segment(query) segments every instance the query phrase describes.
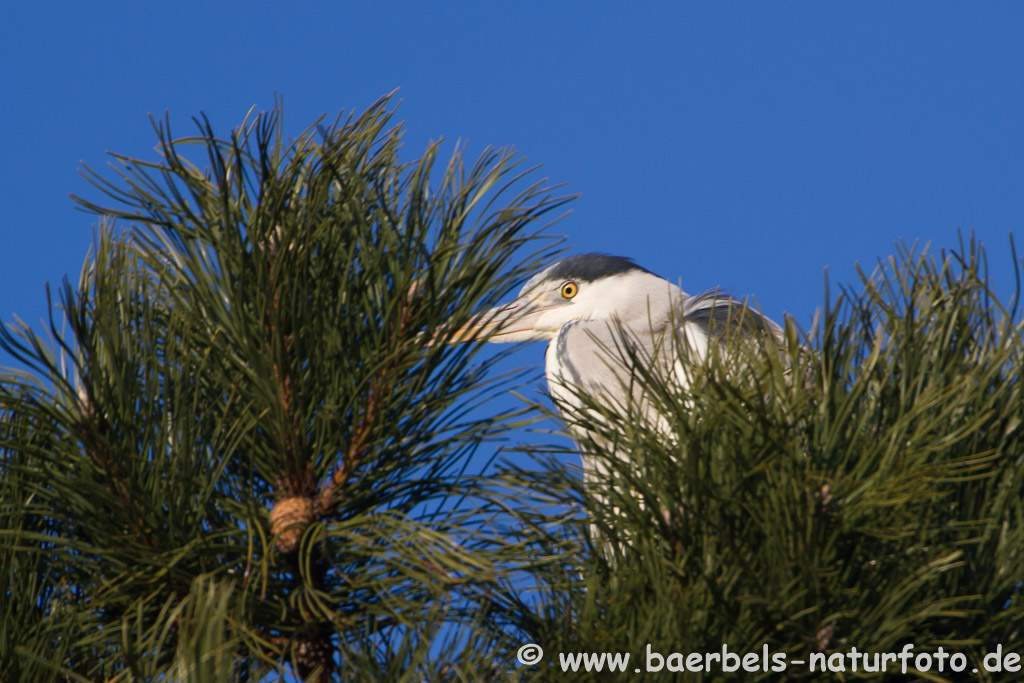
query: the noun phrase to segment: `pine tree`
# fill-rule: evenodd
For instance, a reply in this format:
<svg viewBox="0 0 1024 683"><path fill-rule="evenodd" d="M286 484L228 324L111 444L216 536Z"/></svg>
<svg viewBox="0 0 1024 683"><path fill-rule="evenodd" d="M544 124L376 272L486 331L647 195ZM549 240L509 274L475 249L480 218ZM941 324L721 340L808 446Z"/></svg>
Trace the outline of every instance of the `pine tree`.
<svg viewBox="0 0 1024 683"><path fill-rule="evenodd" d="M0 680L263 680L276 671L315 680L433 680L488 668L509 639L502 605L512 604L510 576L544 562L556 545L540 546L538 533L503 534L504 503L479 477L479 450L527 415L519 410L492 415L473 410L518 378L493 376L476 357L477 346L436 343L480 307L494 303L516 281L550 257L558 242L540 235L546 217L567 201L539 182L530 183L513 151L488 150L468 169L458 149L438 175L436 143L412 164L398 160L402 134L385 97L361 115L315 126L286 142L280 108L254 116L222 140L203 118L197 137L174 138L168 118L157 123L159 160L114 157L115 179L88 172L108 202L77 201L100 217L100 227L77 287L64 280L46 338L23 324L3 330L0 345L28 369L0 377L0 566L10 581L0 593Z"/></svg>
<svg viewBox="0 0 1024 683"><path fill-rule="evenodd" d="M674 428L668 439L625 411L611 413L606 404L581 391L586 408L573 426L591 433L579 446L602 460L611 474L588 491L551 451L535 453L547 473L528 481L512 470L506 476L525 504L573 497L586 514L563 530L566 543L590 546L575 574L553 565L540 582L543 598L522 604L523 625L550 655L531 670L537 680L634 680L638 669L653 680L842 680L879 676L903 677L903 660L884 662L880 655L911 650L905 674L932 680L1020 680L1011 658L1024 652L1024 605L1019 594L1024 576L1024 399L1024 328L1015 305L1004 307L989 288L985 252L973 238L938 258L907 246L833 301L826 290L824 311L806 333L787 321L785 343L731 344L731 355L714 354L696 368L694 384L686 389L654 372L637 357L631 358L634 375ZM563 672L554 653L631 653L630 664L619 673ZM596 539L587 534L588 523L601 529ZM741 656L754 653L748 670Z"/></svg>
<svg viewBox="0 0 1024 683"><path fill-rule="evenodd" d="M167 119L157 123L159 160L115 159L116 178L90 175L107 199L81 202L101 224L77 286L64 282L45 333L18 324L0 332L0 345L27 369L0 375L0 569L9 581L0 595L0 680L275 680L280 674L318 681L635 680L712 680L845 680L872 676L873 659L851 661L850 652L889 653L913 645L909 673L933 680L1017 680L1018 671L986 671L984 654L1021 652L1024 453L1023 329L1016 306L1004 306L989 287L984 252L973 239L937 256L906 247L833 299L826 286L823 312L806 331L788 320L782 344L767 339L697 361L689 388L667 381L634 356L634 374L668 422L667 434L581 393L588 406L568 426L594 434L577 445L605 462L609 480L584 485L575 448L522 445L537 465L506 460L497 474L484 465L511 431L552 411L549 402L501 412L486 403L531 374L496 376L478 344L447 345L457 327L549 260L559 246L542 228L567 199L528 179L511 151L488 151L468 170L458 150L437 177L437 144L412 164L399 161L400 132L384 98L361 115L318 125L286 143L280 108L254 116L222 140L202 118L197 137L174 138ZM629 653L623 670L563 670L565 653ZM523 664L516 656L526 642L545 648L539 662Z"/></svg>

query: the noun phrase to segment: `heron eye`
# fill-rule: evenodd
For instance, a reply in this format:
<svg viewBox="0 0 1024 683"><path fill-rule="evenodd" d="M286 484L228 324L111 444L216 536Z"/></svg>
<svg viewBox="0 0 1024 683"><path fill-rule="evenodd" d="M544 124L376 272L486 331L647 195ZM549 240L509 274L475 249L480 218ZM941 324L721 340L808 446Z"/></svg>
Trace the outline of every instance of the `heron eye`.
<svg viewBox="0 0 1024 683"><path fill-rule="evenodd" d="M569 281L562 284L560 290L562 296L566 299L571 299L577 295L579 288L576 282Z"/></svg>

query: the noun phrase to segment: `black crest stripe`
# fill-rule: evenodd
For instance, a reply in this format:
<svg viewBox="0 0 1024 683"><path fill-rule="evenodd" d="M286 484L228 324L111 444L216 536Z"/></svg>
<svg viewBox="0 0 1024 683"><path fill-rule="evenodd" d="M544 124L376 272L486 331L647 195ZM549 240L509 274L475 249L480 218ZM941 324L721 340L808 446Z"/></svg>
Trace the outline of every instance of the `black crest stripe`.
<svg viewBox="0 0 1024 683"><path fill-rule="evenodd" d="M606 277L631 271L650 272L635 264L631 259L600 253L588 253L568 257L555 265L548 274L548 278L553 279L585 281L590 282Z"/></svg>

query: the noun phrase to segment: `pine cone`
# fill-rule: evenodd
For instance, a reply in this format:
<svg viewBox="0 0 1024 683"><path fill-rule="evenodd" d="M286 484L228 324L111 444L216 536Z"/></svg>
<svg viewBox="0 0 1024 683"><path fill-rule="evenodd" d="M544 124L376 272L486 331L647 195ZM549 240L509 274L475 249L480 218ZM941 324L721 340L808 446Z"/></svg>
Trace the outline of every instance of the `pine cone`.
<svg viewBox="0 0 1024 683"><path fill-rule="evenodd" d="M271 530L276 539L276 546L281 553L291 553L297 550L302 535L313 519L313 505L311 499L304 497L292 497L279 500L274 506L270 514Z"/></svg>

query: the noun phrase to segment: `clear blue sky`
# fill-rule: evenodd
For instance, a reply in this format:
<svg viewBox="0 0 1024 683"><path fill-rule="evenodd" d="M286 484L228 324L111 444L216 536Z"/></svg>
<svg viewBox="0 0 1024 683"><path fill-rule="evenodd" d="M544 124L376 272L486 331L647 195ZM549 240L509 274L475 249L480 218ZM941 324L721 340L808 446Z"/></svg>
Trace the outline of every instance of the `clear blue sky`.
<svg viewBox="0 0 1024 683"><path fill-rule="evenodd" d="M1024 3L902 2L800 3L410 2L266 3L193 2L9 3L0 11L0 79L4 161L0 166L0 321L17 314L33 324L45 315L44 283L69 273L75 282L92 235L93 218L74 209L68 193L97 196L76 173L80 161L102 167L105 150L150 157L155 139L146 116L169 110L179 132L190 131L189 117L204 110L221 132L237 124L250 107L270 108L275 92L284 96L288 129L297 133L320 114L365 107L379 96L398 87L410 160L433 138L467 139L474 153L488 145L513 145L581 197L558 228L578 250L623 254L693 291L721 285L736 295L755 294L772 318L787 311L806 324L821 303L824 267L840 282L853 280L853 263L871 264L900 238L953 245L957 228L977 230L1001 272L996 284L1007 298L1011 292L1006 233L1024 228ZM530 348L519 358L541 365L541 348Z"/></svg>

